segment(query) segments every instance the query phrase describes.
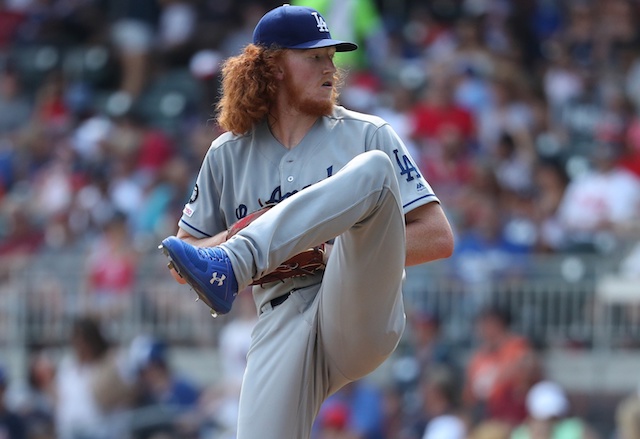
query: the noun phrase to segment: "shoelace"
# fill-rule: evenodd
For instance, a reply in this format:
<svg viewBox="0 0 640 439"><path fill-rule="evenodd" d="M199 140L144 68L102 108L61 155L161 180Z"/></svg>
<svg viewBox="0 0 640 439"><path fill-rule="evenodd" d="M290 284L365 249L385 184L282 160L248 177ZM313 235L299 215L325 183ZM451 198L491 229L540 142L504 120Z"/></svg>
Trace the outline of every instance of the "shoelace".
<svg viewBox="0 0 640 439"><path fill-rule="evenodd" d="M219 252L215 252L212 248L197 248L197 251L200 256L216 262L223 262L226 260L225 259L219 256L218 257Z"/></svg>

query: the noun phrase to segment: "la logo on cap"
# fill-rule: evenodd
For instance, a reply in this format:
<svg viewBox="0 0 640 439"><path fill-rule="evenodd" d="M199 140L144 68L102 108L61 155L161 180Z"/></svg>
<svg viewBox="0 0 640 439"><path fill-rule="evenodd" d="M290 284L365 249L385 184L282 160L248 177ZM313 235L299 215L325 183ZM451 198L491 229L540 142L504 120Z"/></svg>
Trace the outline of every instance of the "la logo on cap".
<svg viewBox="0 0 640 439"><path fill-rule="evenodd" d="M327 32L328 34L329 30L326 21L316 12L312 12L312 15L315 17L318 29L321 32Z"/></svg>

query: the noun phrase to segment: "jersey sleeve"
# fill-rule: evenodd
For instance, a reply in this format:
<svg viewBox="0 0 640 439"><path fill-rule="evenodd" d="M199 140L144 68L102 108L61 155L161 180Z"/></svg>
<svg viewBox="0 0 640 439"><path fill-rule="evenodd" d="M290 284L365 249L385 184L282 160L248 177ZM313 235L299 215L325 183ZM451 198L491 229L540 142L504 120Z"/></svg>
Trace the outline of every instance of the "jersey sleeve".
<svg viewBox="0 0 640 439"><path fill-rule="evenodd" d="M423 176L415 161L411 156L407 148L404 143L390 125L385 124L377 129L370 144L370 149L378 149L383 151L388 154L395 168L401 194L404 212L405 214L414 209L422 205L432 202L440 202L431 187Z"/></svg>
<svg viewBox="0 0 640 439"><path fill-rule="evenodd" d="M214 154L214 150L212 147L205 156L198 175L190 198L184 208L178 226L196 238L203 238L210 237L226 229L224 220L220 210L220 195L219 186L216 181Z"/></svg>

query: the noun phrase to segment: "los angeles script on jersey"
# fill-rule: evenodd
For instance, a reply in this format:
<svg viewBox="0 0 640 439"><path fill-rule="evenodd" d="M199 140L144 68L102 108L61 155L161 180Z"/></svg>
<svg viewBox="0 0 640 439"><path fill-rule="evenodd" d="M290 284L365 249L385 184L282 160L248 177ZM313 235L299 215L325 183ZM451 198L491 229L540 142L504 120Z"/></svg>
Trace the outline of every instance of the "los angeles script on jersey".
<svg viewBox="0 0 640 439"><path fill-rule="evenodd" d="M410 157L405 154L401 154L396 148L393 152L395 157L395 161L399 169L399 175L408 182L422 178L416 166L412 161ZM283 193L280 184L272 190L270 196L267 200L258 199L259 206L263 207L276 204L302 190L312 185L310 184L301 189ZM239 220L251 213L246 204L241 203L235 210L236 219ZM329 166L326 170L326 178L331 177L334 171L334 166ZM423 185L419 183L418 187Z"/></svg>
<svg viewBox="0 0 640 439"><path fill-rule="evenodd" d="M301 189L289 192L283 193L280 185L273 189L271 193L270 198L265 201L261 199L258 199L258 203L261 208L267 206L276 204L285 199L312 185L310 184L305 186ZM235 210L235 215L238 220L243 218L250 213L246 204L240 204ZM326 178L333 176L333 166L329 166L326 170L327 173Z"/></svg>

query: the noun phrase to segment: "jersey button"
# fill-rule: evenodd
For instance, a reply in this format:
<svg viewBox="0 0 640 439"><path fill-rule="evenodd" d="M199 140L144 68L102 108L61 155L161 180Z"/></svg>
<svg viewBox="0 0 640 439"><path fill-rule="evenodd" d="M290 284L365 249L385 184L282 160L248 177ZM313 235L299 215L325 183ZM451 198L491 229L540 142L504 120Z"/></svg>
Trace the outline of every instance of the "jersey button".
<svg viewBox="0 0 640 439"><path fill-rule="evenodd" d="M294 177L293 176L289 176L287 179L288 182L292 182L294 179Z"/></svg>

